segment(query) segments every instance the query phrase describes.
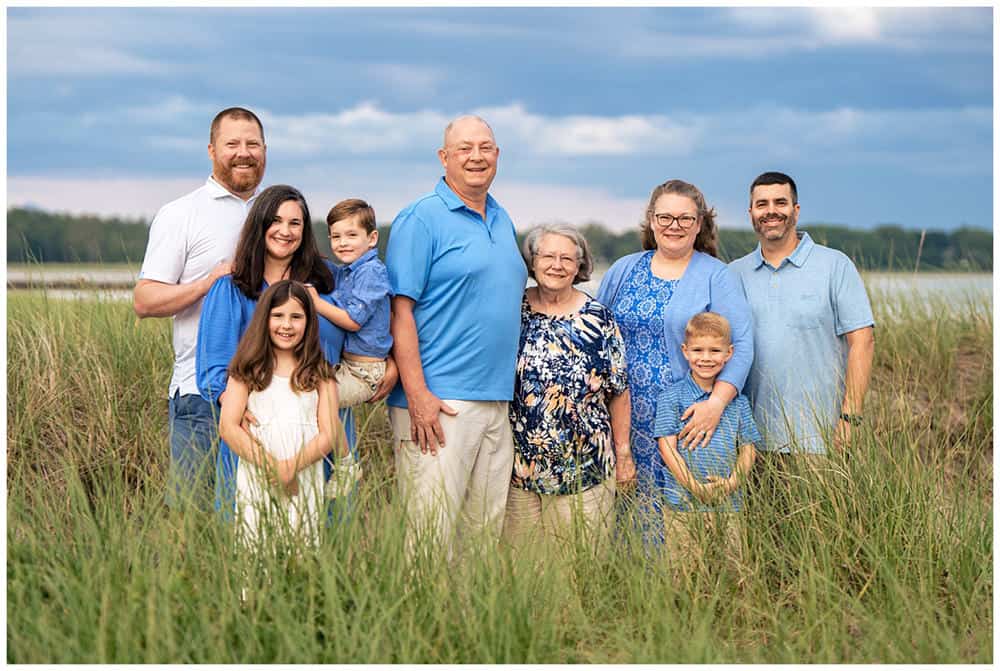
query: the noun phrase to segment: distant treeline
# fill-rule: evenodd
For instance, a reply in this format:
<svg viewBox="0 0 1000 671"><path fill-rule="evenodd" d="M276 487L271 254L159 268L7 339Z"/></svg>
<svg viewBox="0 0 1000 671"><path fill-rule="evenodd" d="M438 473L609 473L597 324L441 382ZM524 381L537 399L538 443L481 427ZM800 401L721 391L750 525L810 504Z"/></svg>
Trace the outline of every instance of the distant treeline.
<svg viewBox="0 0 1000 671"><path fill-rule="evenodd" d="M865 270L912 271L919 266L919 271L992 271L992 230L962 228L949 232L927 230L921 247L921 232L887 224L868 230L800 222L799 229L808 231L815 241L843 251ZM148 233L148 221L51 213L39 210L14 208L7 212L7 262L60 262L89 263L140 262L144 254ZM640 249L638 228L620 233L611 232L595 221L580 228L590 245L598 264L608 264L626 254ZM725 261L744 255L757 245L753 231L722 229L720 233L720 254ZM312 226L321 251L329 256L330 250L324 221L316 221ZM379 226L379 249L384 254L390 226Z"/></svg>

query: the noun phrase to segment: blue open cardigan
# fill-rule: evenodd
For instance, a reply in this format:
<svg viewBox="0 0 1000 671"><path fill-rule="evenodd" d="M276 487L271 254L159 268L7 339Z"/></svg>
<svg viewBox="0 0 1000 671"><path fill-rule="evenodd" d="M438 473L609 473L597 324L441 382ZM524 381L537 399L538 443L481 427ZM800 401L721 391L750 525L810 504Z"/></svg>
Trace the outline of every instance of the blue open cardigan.
<svg viewBox="0 0 1000 671"><path fill-rule="evenodd" d="M740 280L721 260L701 252L695 251L683 275L679 280L663 316L664 336L668 350L672 381L678 381L688 374L689 367L681 352L686 323L695 314L706 311L716 312L727 318L731 325L734 354L718 378L733 385L742 392L753 358L753 334L751 310L745 298ZM596 299L611 309L618 293L630 273L646 252L638 252L623 257L614 263L603 278Z"/></svg>

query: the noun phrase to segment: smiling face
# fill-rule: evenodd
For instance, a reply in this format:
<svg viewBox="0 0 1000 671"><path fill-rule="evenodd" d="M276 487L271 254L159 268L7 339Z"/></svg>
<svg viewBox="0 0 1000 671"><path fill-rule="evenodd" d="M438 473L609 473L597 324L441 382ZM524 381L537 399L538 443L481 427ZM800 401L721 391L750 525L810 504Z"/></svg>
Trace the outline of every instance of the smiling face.
<svg viewBox="0 0 1000 671"><path fill-rule="evenodd" d="M560 292L568 290L572 285L580 267L579 254L575 241L565 236L549 233L544 235L539 239L537 249L532 261L532 271L538 285L547 291Z"/></svg>
<svg viewBox="0 0 1000 671"><path fill-rule="evenodd" d="M749 210L753 227L761 241L778 245L798 239L795 232L800 206L794 200L790 184L757 185L753 190Z"/></svg>
<svg viewBox="0 0 1000 671"><path fill-rule="evenodd" d="M374 248L378 241L378 233L376 229L369 234L361 221L361 214L355 214L336 221L329 228L329 237L332 250L339 262L346 265L354 262L369 250Z"/></svg>
<svg viewBox="0 0 1000 671"><path fill-rule="evenodd" d="M649 223L651 227L658 251L663 253L672 258L682 257L693 253L696 238L701 229L701 223L697 205L692 198L674 193L664 193L658 197L654 203ZM683 217L694 217L696 221L686 229L682 225L678 219ZM663 219L665 215L669 215L673 219L664 227L657 218Z"/></svg>
<svg viewBox="0 0 1000 671"><path fill-rule="evenodd" d="M446 182L460 196L484 197L496 174L499 152L492 132L488 126L480 120L472 117L464 117L454 121L445 138L445 146L438 151L439 158L444 169Z"/></svg>
<svg viewBox="0 0 1000 671"><path fill-rule="evenodd" d="M213 164L213 177L228 190L238 196L245 199L252 195L262 180L266 164L266 150L260 128L254 120L225 117L220 120L214 139L208 147L208 152Z"/></svg>
<svg viewBox="0 0 1000 671"><path fill-rule="evenodd" d="M304 226L304 217L302 207L295 200L286 200L279 207L265 234L265 241L267 257L275 261L285 261L289 260L301 244Z"/></svg>
<svg viewBox="0 0 1000 671"><path fill-rule="evenodd" d="M692 375L697 383L704 388L710 388L726 363L733 356L733 347L727 338L712 335L690 336L682 346L682 354L688 362Z"/></svg>
<svg viewBox="0 0 1000 671"><path fill-rule="evenodd" d="M273 306L270 312L268 328L272 344L278 350L294 351L297 346L301 343L307 327L307 316L305 308L296 298L290 297L283 305Z"/></svg>

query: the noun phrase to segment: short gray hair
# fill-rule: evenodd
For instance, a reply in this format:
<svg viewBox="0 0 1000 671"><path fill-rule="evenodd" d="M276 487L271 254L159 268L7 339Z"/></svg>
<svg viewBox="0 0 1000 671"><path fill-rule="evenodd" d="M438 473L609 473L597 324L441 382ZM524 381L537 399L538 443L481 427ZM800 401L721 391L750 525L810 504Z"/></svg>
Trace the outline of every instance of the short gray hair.
<svg viewBox="0 0 1000 671"><path fill-rule="evenodd" d="M593 266L593 258L586 239L574 226L564 223L550 223L537 225L527 233L522 244L522 255L527 266L529 276L534 279L533 266L533 261L538 249L539 242L544 235L558 235L568 238L574 242L576 246L579 264L577 273L572 284L588 281L591 277Z"/></svg>

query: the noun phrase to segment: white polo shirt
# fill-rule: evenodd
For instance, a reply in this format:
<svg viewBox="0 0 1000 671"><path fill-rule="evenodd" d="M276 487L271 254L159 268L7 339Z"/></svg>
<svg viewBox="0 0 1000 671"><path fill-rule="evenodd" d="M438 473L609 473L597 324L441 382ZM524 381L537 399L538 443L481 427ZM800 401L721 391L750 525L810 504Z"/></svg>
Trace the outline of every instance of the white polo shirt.
<svg viewBox="0 0 1000 671"><path fill-rule="evenodd" d="M248 212L260 189L247 202L232 194L210 176L204 185L192 192L163 206L151 222L148 242L139 278L171 284L184 284L207 277L219 262L232 259L241 229ZM181 395L199 393L196 382L195 357L198 327L202 303L200 299L173 316L173 347L175 356L174 367L169 389L169 397L179 389Z"/></svg>

